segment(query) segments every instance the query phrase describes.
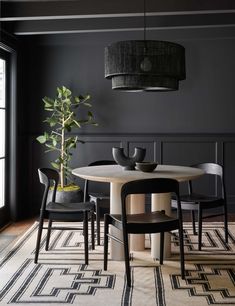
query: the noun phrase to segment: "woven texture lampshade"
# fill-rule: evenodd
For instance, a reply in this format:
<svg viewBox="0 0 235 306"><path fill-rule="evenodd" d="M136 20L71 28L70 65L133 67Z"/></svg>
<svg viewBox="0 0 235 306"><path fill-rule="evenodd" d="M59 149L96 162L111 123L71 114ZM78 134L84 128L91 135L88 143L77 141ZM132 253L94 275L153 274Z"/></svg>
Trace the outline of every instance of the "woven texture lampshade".
<svg viewBox="0 0 235 306"><path fill-rule="evenodd" d="M178 44L166 41L144 40L131 40L129 41L121 41L113 43L105 48L105 78L112 80L112 89L128 91L167 91L178 90L179 86L179 81L186 79L185 66L185 51L184 47Z"/></svg>

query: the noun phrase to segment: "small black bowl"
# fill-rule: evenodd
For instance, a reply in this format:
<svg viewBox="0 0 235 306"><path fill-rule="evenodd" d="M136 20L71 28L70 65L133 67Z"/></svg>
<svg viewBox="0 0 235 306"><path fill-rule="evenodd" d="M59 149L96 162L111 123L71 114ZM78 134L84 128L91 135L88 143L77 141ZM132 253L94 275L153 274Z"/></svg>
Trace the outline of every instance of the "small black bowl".
<svg viewBox="0 0 235 306"><path fill-rule="evenodd" d="M136 168L141 171L144 172L153 172L156 167L157 167L158 163L156 162L149 162L145 161L147 162L136 162Z"/></svg>

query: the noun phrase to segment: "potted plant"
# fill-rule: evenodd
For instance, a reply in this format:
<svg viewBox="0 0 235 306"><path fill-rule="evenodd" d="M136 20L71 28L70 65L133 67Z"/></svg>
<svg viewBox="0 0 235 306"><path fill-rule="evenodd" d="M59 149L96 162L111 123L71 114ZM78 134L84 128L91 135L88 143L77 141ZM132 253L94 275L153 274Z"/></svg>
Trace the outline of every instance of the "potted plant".
<svg viewBox="0 0 235 306"><path fill-rule="evenodd" d="M50 131L43 134L37 137L38 142L46 146L47 150L44 152L55 152L56 154L55 160L51 162L52 167L59 171L60 179L60 183L58 187L56 201L61 202L70 202L82 200L81 190L79 186L73 184L71 169L69 165L72 155L72 150L75 149L78 142L83 143L84 141L80 140L78 136L70 135L71 131L76 128L80 128L84 125L90 124L97 125L94 121L92 112L88 110L83 118L78 118L77 113L79 108L91 108L92 105L88 102L90 99L90 95L81 96L83 95L73 96L72 91L64 86L57 88L57 94L54 99L47 97L43 98L45 112L46 110L51 114L44 120L50 127ZM79 200L76 196L80 193Z"/></svg>

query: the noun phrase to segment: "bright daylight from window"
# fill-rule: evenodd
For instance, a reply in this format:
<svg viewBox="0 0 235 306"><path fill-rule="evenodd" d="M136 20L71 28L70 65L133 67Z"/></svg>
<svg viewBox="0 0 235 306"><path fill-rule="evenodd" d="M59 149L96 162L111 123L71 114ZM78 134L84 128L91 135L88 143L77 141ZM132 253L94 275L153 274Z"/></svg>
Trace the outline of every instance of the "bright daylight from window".
<svg viewBox="0 0 235 306"><path fill-rule="evenodd" d="M4 193L5 189L5 175L4 171L5 167L5 111L6 113L5 106L5 61L1 59L0 60L0 207L3 207L5 204L5 197Z"/></svg>

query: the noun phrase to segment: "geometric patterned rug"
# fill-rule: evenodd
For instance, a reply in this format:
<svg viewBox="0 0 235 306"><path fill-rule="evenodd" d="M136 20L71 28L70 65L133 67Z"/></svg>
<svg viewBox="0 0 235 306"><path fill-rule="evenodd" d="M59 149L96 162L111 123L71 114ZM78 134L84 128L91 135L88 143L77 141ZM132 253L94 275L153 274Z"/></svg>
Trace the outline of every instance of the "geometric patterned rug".
<svg viewBox="0 0 235 306"><path fill-rule="evenodd" d="M0 253L0 305L44 305L48 304L61 306L70 304L86 306L95 305L131 305L135 306L150 305L166 306L199 305L235 305L235 223L229 223L229 243L227 247L223 242L224 232L222 223L204 223L203 242L203 248L202 252L197 252L197 237L192 235L191 224L184 223L186 266L186 280L181 280L178 252L178 241L176 236L172 234L172 257L164 261L164 264L160 266L158 261L154 261L150 256L150 251L148 247L148 242L146 238L146 252L132 252L131 270L133 286L128 289L124 275L124 262L109 261L108 271L103 271L103 247L101 246L89 251L89 266L84 265L83 237L81 232L70 230L52 232L50 249L47 253L44 249L45 245L45 232L43 237L38 265L33 263L37 229L37 222L16 242L10 245Z"/></svg>

